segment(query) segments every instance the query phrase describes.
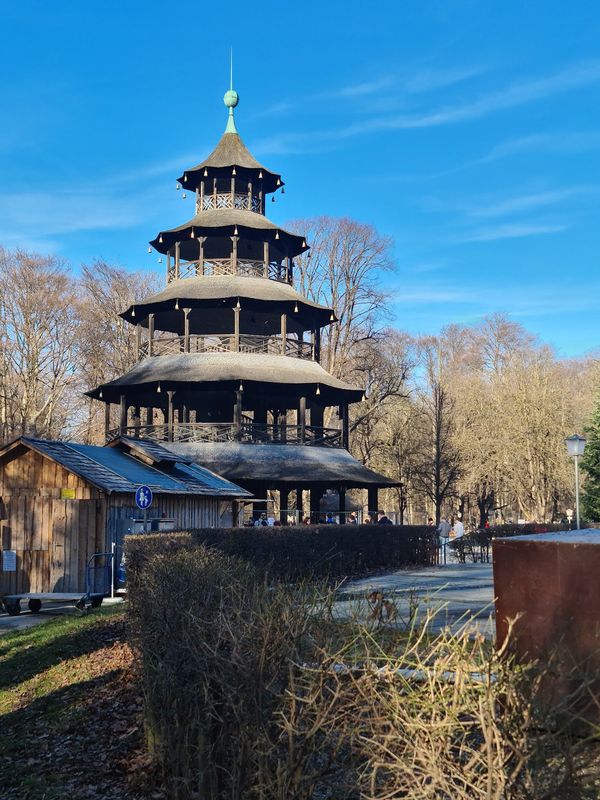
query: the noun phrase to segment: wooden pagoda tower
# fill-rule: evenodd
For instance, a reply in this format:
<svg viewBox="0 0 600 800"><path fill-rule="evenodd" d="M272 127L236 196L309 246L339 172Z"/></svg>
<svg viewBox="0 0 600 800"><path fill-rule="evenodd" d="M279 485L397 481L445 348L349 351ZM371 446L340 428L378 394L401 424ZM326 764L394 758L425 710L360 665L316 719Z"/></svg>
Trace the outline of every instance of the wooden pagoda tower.
<svg viewBox="0 0 600 800"><path fill-rule="evenodd" d="M181 226L161 231L149 244L166 259L167 284L164 290L126 309L120 316L136 328L138 363L125 374L87 393L105 404L106 439L131 436L156 440L251 491L257 499L253 510L262 511L268 490L279 491L283 519L290 504L290 492L296 492L295 507L303 514L304 491L309 491L311 515L318 514L320 499L327 488L339 492L341 511L345 510L345 491L350 488L368 488L368 511L377 511L377 488L396 485L353 459L348 450L348 406L363 398L363 390L331 376L320 364L321 329L337 320L333 310L312 302L294 289L294 259L309 248L303 237L286 231L265 216L266 199L284 186L281 176L259 164L242 142L235 125L234 108L238 103L238 94L230 88L223 99L229 111L226 129L214 151L201 163L183 173L177 181L184 192L195 192L196 214ZM339 427L324 427L324 409L337 406ZM119 427L111 428L111 404L119 407Z"/></svg>

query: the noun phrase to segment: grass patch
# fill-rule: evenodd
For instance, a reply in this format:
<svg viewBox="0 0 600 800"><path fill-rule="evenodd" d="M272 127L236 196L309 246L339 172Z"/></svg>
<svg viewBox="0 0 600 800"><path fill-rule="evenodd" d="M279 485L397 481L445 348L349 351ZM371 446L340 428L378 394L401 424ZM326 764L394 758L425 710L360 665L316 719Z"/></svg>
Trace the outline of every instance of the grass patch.
<svg viewBox="0 0 600 800"><path fill-rule="evenodd" d="M136 800L146 796L142 791L133 791L128 783L129 762L135 760L143 745L143 727L139 725L141 702L137 680L132 669L132 654L127 642L124 607L119 605L95 610L87 616L64 615L35 627L9 633L0 638L0 783L3 800L100 800L117 796L126 800Z"/></svg>

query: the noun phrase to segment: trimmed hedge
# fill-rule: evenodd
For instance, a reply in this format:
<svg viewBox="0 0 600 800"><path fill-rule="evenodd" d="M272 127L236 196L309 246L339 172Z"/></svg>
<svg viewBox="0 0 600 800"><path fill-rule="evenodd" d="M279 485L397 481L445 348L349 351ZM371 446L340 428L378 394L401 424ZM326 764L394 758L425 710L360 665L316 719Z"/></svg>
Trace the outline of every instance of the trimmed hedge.
<svg viewBox="0 0 600 800"><path fill-rule="evenodd" d="M349 525L323 525L302 527L274 527L219 529L199 529L186 532L133 536L127 537L128 572L135 568L135 560L139 557L145 558L154 553L193 547L202 544L244 560L263 570L267 569L272 577L293 580L305 578L332 578L344 576L360 576L376 570L431 565L438 561L437 537L428 526Z"/></svg>
<svg viewBox="0 0 600 800"><path fill-rule="evenodd" d="M482 529L479 531L489 535L491 539L538 533L542 533L563 531L569 528L563 523L527 523L525 524L507 524L492 526L486 529Z"/></svg>

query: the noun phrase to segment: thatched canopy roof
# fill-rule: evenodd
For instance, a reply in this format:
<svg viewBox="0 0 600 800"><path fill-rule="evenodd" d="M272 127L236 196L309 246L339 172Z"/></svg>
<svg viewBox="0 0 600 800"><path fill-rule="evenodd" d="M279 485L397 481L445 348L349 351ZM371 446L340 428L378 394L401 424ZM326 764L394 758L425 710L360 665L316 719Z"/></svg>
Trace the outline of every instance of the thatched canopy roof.
<svg viewBox="0 0 600 800"><path fill-rule="evenodd" d="M224 320L224 312L229 311L239 302L244 318L246 310L266 314L279 325L278 314L288 313L290 330L307 330L331 324L333 311L306 298L287 283L255 277L232 275L223 276L197 277L181 279L170 282L162 291L152 295L126 309L120 316L132 324L148 325L147 316L151 313L156 314L155 325L157 330L173 332L182 335L184 323L183 308L195 309L190 318L191 332L199 331L200 327L206 332L232 331L232 320L230 315ZM273 332L265 329L265 333Z"/></svg>
<svg viewBox="0 0 600 800"><path fill-rule="evenodd" d="M242 382L245 398L251 407L252 400L280 395L288 399L289 407L301 396L312 397L317 396L320 402L326 405L355 402L361 399L363 390L342 381L329 374L316 362L286 356L228 352L224 353L188 353L147 358L139 362L124 375L87 393L91 397L117 403L121 394L125 394L138 404L160 406L158 401L167 390L197 392L202 389L209 391L236 391Z"/></svg>
<svg viewBox="0 0 600 800"><path fill-rule="evenodd" d="M309 249L303 237L283 230L261 214L242 209L213 209L198 213L190 220L175 228L162 231L149 243L159 252L165 254L179 241L181 258L188 260L198 259L198 237L205 236L227 238L237 234L240 238L262 242L268 241L284 256L294 257Z"/></svg>
<svg viewBox="0 0 600 800"><path fill-rule="evenodd" d="M197 463L242 486L251 487L257 483L265 483L271 488L286 486L292 489L299 485L306 488L317 485L324 485L329 487L362 488L376 487L383 488L397 485L397 483L366 467L352 457L348 451L340 448L313 447L304 445L251 444L235 443L189 443L178 442L163 445L176 453L191 458Z"/></svg>
<svg viewBox="0 0 600 800"><path fill-rule="evenodd" d="M235 165L237 175L252 181L258 186L262 185L263 191L268 194L283 185L280 175L271 172L260 164L252 155L246 147L238 133L230 132L225 132L214 150L206 159L196 166L185 171L178 179L185 189L195 190L203 179L207 180L214 177L230 176L232 169ZM262 178L258 177L262 172Z"/></svg>

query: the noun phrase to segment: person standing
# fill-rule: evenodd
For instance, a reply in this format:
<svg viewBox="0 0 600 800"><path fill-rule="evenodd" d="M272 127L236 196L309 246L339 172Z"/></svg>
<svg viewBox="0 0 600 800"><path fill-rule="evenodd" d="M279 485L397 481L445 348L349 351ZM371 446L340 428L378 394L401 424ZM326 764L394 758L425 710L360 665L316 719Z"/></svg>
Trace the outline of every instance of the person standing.
<svg viewBox="0 0 600 800"><path fill-rule="evenodd" d="M447 560L447 549L451 528L450 523L443 517L442 517L438 526L437 531L439 538L439 543L442 550L443 562L445 564Z"/></svg>

